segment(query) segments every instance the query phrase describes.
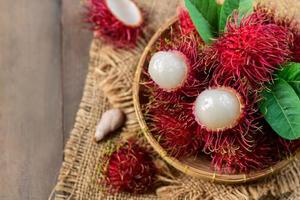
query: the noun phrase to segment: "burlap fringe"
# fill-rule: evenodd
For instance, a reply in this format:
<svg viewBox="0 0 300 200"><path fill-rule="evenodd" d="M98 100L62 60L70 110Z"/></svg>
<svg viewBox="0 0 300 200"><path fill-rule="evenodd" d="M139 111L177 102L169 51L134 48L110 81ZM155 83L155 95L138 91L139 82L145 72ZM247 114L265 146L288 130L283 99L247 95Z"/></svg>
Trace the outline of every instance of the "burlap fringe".
<svg viewBox="0 0 300 200"><path fill-rule="evenodd" d="M277 197L281 195L290 193L300 187L299 174L300 176L300 162L295 161L285 169L278 175L256 184L233 186L219 185L192 178L183 174L176 178L165 167L166 177L160 177L161 181L165 182L167 186L160 187L157 191L157 197L153 194L141 195L140 196L121 193L113 195L103 193L96 178L101 175L98 170L98 162L101 162L102 154L107 141L97 144L93 143L93 138L95 127L102 112L103 112L111 107L120 108L126 113L128 119L125 126L121 131L121 137L129 137L140 132L140 128L135 115L132 98L132 83L136 65L147 41L155 29L167 19L172 16L181 0L168 1L166 0L153 0L151 1L137 1L144 9L149 11L149 25L145 30L145 36L146 40L141 40L136 49L115 49L108 45L103 45L99 40L94 40L91 46L89 70L86 80L83 97L78 111L74 128L71 133L71 137L67 143L65 149L65 159L58 178L58 183L55 189L55 199L59 200L66 199L156 199L160 198L164 200L171 199L180 199L235 200L245 199L254 200L262 198L269 194ZM285 8L287 2L290 6L291 1L298 5L291 5L300 8L298 0L275 0ZM283 199L295 200L300 198L300 189L288 197L286 195ZM116 134L114 138L120 137Z"/></svg>

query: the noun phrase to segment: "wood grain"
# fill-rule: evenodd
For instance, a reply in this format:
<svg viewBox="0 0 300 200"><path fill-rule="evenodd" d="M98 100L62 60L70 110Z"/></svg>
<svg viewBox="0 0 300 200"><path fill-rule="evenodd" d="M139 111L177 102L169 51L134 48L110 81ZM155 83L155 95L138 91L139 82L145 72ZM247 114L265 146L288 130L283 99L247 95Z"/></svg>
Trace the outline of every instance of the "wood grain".
<svg viewBox="0 0 300 200"><path fill-rule="evenodd" d="M62 45L63 51L62 49L63 82L64 116L64 137L66 141L72 128L74 124L75 117L82 95L85 78L86 77L89 59L89 48L92 37L92 33L84 27L82 22L84 9L79 0L62 0L62 36L63 38Z"/></svg>
<svg viewBox="0 0 300 200"><path fill-rule="evenodd" d="M0 7L0 70L0 152L0 177L1 181L0 194L0 200L12 200L21 199L26 200L47 199L55 183L63 157L63 146L73 125L75 116L82 94L87 69L89 48L91 33L82 27L81 19L83 10L78 0L46 0L42 1L36 0L0 0Z"/></svg>
<svg viewBox="0 0 300 200"><path fill-rule="evenodd" d="M0 143L0 177L1 181L0 194L0 200L37 200L46 199L55 183L59 168L61 164L63 145L62 120L61 59L61 29L60 24L61 4L60 0L0 0L0 70Z"/></svg>

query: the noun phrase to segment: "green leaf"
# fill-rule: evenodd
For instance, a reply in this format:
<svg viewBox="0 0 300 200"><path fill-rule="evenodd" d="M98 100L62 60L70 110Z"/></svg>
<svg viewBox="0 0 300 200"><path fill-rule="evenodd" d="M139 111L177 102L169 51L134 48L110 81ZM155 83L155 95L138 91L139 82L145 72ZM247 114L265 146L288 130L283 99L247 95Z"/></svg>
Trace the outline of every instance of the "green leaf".
<svg viewBox="0 0 300 200"><path fill-rule="evenodd" d="M281 78L278 79L271 88L271 91L265 91L262 93L263 99L260 105L260 109L264 116L266 120L277 134L286 139L290 140L294 140L300 138L300 100L298 96L294 90L289 84L289 83Z"/></svg>
<svg viewBox="0 0 300 200"><path fill-rule="evenodd" d="M220 11L219 26L218 28L219 32L223 32L224 30L229 16L231 16L231 15L234 10L238 10L240 14L241 17L253 11L253 0L225 0L223 5L222 6Z"/></svg>
<svg viewBox="0 0 300 200"><path fill-rule="evenodd" d="M284 67L282 71L280 72L279 72L278 76L287 81L289 85L293 86L292 87L300 98L300 63L296 63L290 62L283 66Z"/></svg>
<svg viewBox="0 0 300 200"><path fill-rule="evenodd" d="M202 38L205 42L206 43L211 43L213 37L217 36L218 28L218 22L220 6L218 6L215 0L185 0L185 3L190 15L193 22L197 30Z"/></svg>
<svg viewBox="0 0 300 200"><path fill-rule="evenodd" d="M254 0L239 0L239 13L242 13L240 14L245 15L249 13L253 12L253 8Z"/></svg>
<svg viewBox="0 0 300 200"><path fill-rule="evenodd" d="M234 10L239 8L239 0L225 0L223 5L222 5L220 13L219 26L219 32L220 32L224 31L228 18L232 13Z"/></svg>

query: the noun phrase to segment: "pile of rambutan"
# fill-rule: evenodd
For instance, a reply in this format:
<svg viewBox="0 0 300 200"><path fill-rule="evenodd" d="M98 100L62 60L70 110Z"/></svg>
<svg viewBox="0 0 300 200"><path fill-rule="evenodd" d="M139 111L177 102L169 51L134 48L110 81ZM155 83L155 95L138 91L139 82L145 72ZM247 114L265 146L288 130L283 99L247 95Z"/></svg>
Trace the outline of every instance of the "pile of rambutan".
<svg viewBox="0 0 300 200"><path fill-rule="evenodd" d="M276 81L276 73L281 70L285 63L299 60L299 34L287 23L275 21L273 14L258 6L255 10L242 16L240 12L234 11L227 17L226 28L208 42L202 37L202 32L198 30L197 21L191 19L191 13L183 9L179 9L179 20L168 30L161 37L152 50L146 61L142 78L142 110L149 129L152 134L169 155L179 159L204 155L210 159L212 170L221 173L236 174L265 169L294 154L300 147L299 139L291 140L281 138L266 119L260 109L260 105L264 98L261 92L270 90L270 85Z"/></svg>
<svg viewBox="0 0 300 200"><path fill-rule="evenodd" d="M300 61L300 33L295 29L293 20L281 20L276 18L274 13L258 5L254 10L252 6L252 0L238 6L230 0L217 1L197 0L185 0L188 11L180 8L178 20L166 30L148 53L141 77L139 98L144 118L152 135L169 155L178 159L192 158L209 159L213 171L220 173L235 174L252 172L268 168L294 154L300 147L300 64L295 62ZM110 152L105 161L104 171L105 183L115 192L145 193L153 188L158 172L150 151L134 141L128 141ZM136 43L143 23L142 13L132 0L89 0L87 18L95 35L113 43L118 47L131 46Z"/></svg>

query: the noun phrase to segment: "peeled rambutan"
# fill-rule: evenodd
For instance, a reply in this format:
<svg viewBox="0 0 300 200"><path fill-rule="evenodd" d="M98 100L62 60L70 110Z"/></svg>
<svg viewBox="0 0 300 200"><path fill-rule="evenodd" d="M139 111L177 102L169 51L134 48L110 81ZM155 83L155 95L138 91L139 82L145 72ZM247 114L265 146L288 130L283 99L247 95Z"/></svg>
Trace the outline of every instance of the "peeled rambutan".
<svg viewBox="0 0 300 200"><path fill-rule="evenodd" d="M153 188L153 184L155 180L155 176L157 171L155 166L148 152L143 148L132 142L128 142L128 143L110 155L108 163L106 175L107 183L109 184L113 191L120 192L141 193L145 193Z"/></svg>
<svg viewBox="0 0 300 200"><path fill-rule="evenodd" d="M206 49L204 62L207 66L215 68L213 74L214 79L222 79L225 77L233 77L237 80L245 78L255 89L259 89L262 84L272 80L272 76L274 71L279 69L281 64L289 60L291 53L290 48L293 41L293 35L288 28L272 23L267 22L266 15L256 12L242 19L239 24L239 16L236 12L228 21L224 35L217 40L212 46Z"/></svg>
<svg viewBox="0 0 300 200"><path fill-rule="evenodd" d="M181 42L174 42L171 44L165 44L161 43L161 45L158 50L151 58L149 62L148 72L145 73L149 77L150 81L145 83L146 86L155 92L154 96L174 103L183 96L188 97L194 97L198 95L200 88L207 84L206 76L207 76L204 72L204 68L199 65L201 60L200 53L200 49L198 41L194 36L183 37Z"/></svg>
<svg viewBox="0 0 300 200"><path fill-rule="evenodd" d="M198 131L204 141L204 152L213 152L219 149L222 145L222 143L233 143L238 142L241 147L248 149L253 146L255 135L260 133L260 127L259 120L261 116L258 111L257 103L258 99L257 94L252 92L247 85L242 81L236 81L228 79L222 81L216 81L212 82L210 88L207 89L200 93L193 106L193 115L198 124L197 133Z"/></svg>
<svg viewBox="0 0 300 200"><path fill-rule="evenodd" d="M138 38L141 34L141 28L143 24L144 19L141 10L137 6L132 0L88 0L87 7L87 12L85 21L91 24L91 28L95 33L96 37L102 37L105 41L110 42L114 44L119 47L132 46L136 44Z"/></svg>
<svg viewBox="0 0 300 200"><path fill-rule="evenodd" d="M189 13L186 9L179 7L177 12L178 12L179 21L180 23L181 31L183 35L187 35L191 33L196 31L196 29L190 17Z"/></svg>

